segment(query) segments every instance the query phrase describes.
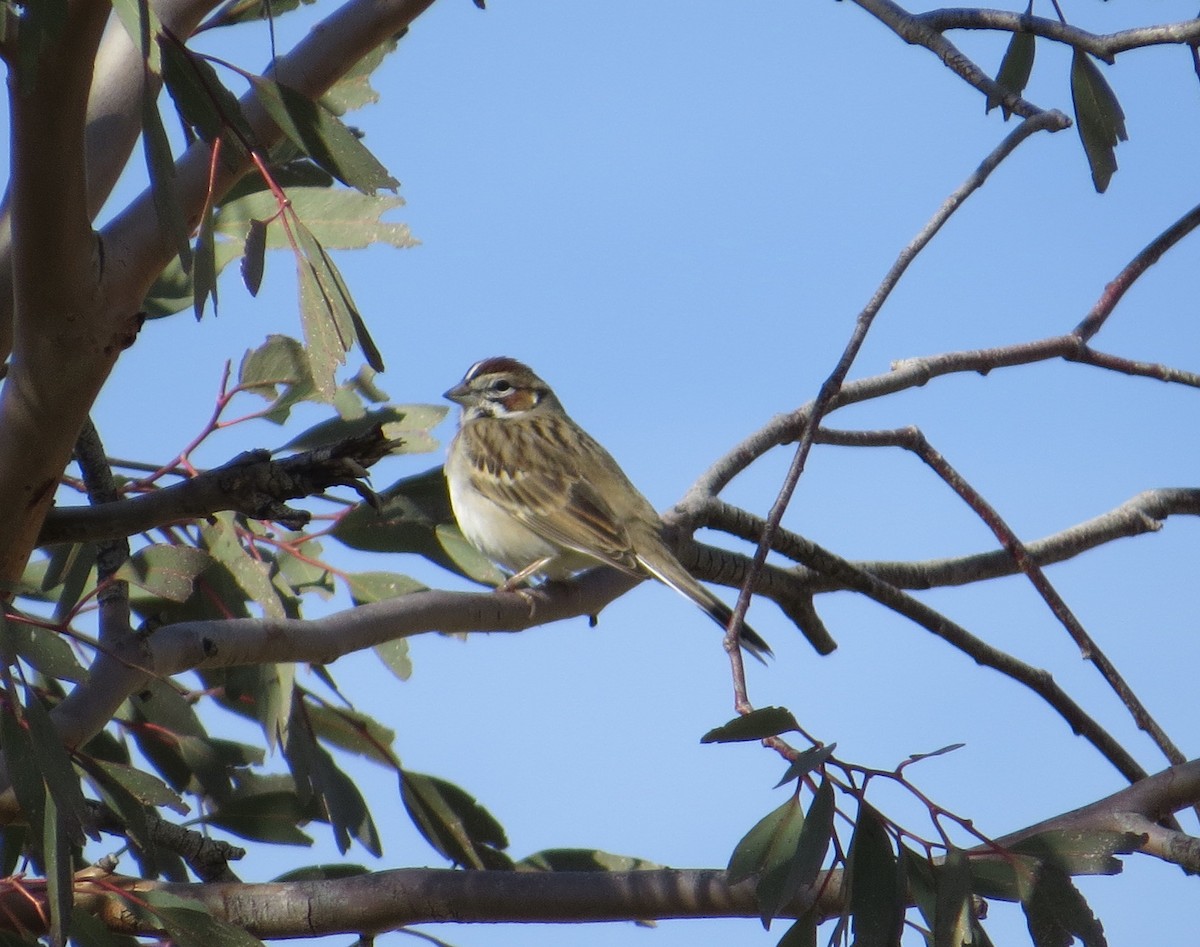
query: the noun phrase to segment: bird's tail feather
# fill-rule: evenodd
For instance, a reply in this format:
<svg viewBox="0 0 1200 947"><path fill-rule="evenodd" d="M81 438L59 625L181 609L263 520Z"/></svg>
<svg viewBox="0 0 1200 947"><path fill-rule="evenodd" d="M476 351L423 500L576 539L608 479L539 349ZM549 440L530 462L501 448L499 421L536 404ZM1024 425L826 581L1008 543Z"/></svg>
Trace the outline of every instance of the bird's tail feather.
<svg viewBox="0 0 1200 947"><path fill-rule="evenodd" d="M648 562L644 557L639 556L639 563L654 577L696 604L723 629L727 629L733 612L730 607L701 584L679 564L678 571ZM743 622L739 638L742 648L765 665L765 658L774 656L770 646L749 624Z"/></svg>

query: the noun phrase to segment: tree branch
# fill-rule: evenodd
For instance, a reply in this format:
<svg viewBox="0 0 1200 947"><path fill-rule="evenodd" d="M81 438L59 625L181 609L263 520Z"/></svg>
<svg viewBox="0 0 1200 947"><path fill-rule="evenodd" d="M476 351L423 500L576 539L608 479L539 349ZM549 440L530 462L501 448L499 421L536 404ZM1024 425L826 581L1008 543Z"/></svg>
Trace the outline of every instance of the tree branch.
<svg viewBox="0 0 1200 947"><path fill-rule="evenodd" d="M412 924L480 922L566 923L709 917L759 917L760 908L755 897L755 878L730 886L725 871L707 869L598 872L469 871L437 869L398 869L338 879L258 884L226 883L188 884L145 881L89 869L76 878L76 904L97 916L112 930L132 934L155 934L128 906L129 900L152 890L198 902L214 916L262 938L309 937L331 934L374 934ZM999 842L1007 848L1048 831L1102 832L1115 830L1142 836L1138 850L1187 866L1195 856L1195 838L1161 829L1152 822L1200 800L1200 761L1193 761L1159 773L1109 797L1004 836ZM840 915L844 908L843 873L823 871L814 884L781 910L780 918L796 917L810 909L819 921ZM44 882L27 878L19 889L9 887L0 896L4 924L21 924L34 933L44 930L46 912L37 909L46 896ZM975 858L1005 858L990 846L973 852Z"/></svg>
<svg viewBox="0 0 1200 947"><path fill-rule="evenodd" d="M368 434L344 439L338 443L273 461L268 450L249 451L220 466L178 484L100 506L57 508L49 512L37 545L93 541L104 538L124 537L165 525L207 517L220 511L233 510L255 519L273 520L295 531L304 527L312 517L308 512L287 507L283 501L320 494L332 486L348 486L371 500L375 497L361 481L369 468L385 455L395 442L387 440L378 426Z"/></svg>

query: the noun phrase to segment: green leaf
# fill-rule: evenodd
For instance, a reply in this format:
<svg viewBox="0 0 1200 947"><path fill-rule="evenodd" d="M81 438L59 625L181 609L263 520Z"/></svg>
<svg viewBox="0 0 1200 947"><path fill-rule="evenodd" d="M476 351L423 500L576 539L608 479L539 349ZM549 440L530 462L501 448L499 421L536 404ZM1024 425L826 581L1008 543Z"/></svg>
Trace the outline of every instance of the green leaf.
<svg viewBox="0 0 1200 947"><path fill-rule="evenodd" d="M543 850L528 856L517 863L517 868L531 868L542 871L590 871L616 871L620 872L663 869L664 865L632 856L619 855L599 850L580 848L559 848Z"/></svg>
<svg viewBox="0 0 1200 947"><path fill-rule="evenodd" d="M71 914L70 941L76 947L139 947L138 942L135 938L110 931L100 920L81 907L74 907Z"/></svg>
<svg viewBox="0 0 1200 947"><path fill-rule="evenodd" d="M261 725L269 749L274 749L276 745L285 740L295 697L295 665L290 663L269 663L261 665L254 665L222 669L221 674L225 700L231 708L243 714L248 713Z"/></svg>
<svg viewBox="0 0 1200 947"><path fill-rule="evenodd" d="M971 904L972 878L966 855L960 849L954 848L949 850L943 862L936 870L936 895L934 925L934 947L962 947L971 941L970 935L973 917Z"/></svg>
<svg viewBox="0 0 1200 947"><path fill-rule="evenodd" d="M1122 872L1122 862L1113 855L1130 853L1140 850L1145 842L1145 837L1137 833L1101 830L1055 830L1038 834L1013 845L1011 852L1036 857L1039 861L1051 863L1069 875L1114 875Z"/></svg>
<svg viewBox="0 0 1200 947"><path fill-rule="evenodd" d="M309 821L312 817L295 792L275 791L243 796L237 795L223 802L217 810L205 816L203 822L249 840L296 846L312 846L313 840L299 828L300 824Z"/></svg>
<svg viewBox="0 0 1200 947"><path fill-rule="evenodd" d="M1117 143L1128 139L1124 121L1124 114L1114 93L1097 66L1088 54L1076 48L1072 56L1071 87L1077 127L1090 167L1095 188L1100 194L1105 191L1117 166L1114 150Z"/></svg>
<svg viewBox="0 0 1200 947"><path fill-rule="evenodd" d="M1031 895L1022 903L1031 937L1035 947L1070 947L1077 937L1085 947L1107 947L1102 926L1068 875L1056 867L1046 864L1039 870Z"/></svg>
<svg viewBox="0 0 1200 947"><path fill-rule="evenodd" d="M701 744L750 741L759 740L793 730L798 730L799 726L791 712L782 707L764 707L735 718L724 725L709 731L701 739Z"/></svg>
<svg viewBox="0 0 1200 947"><path fill-rule="evenodd" d="M134 45L140 52L149 69L156 75L160 75L162 70L161 52L158 41L162 34L162 24L153 6L145 0L113 0L112 6Z"/></svg>
<svg viewBox="0 0 1200 947"><path fill-rule="evenodd" d="M819 873L832 839L835 804L832 784L825 778L817 791L801 828L793 851L762 872L756 891L763 922L765 926L801 892L812 887Z"/></svg>
<svg viewBox="0 0 1200 947"><path fill-rule="evenodd" d="M139 855L143 872L152 877L157 874L159 869L154 856L156 847L150 828L147 806L141 802L122 784L105 773L95 761L83 759L81 763L93 788L104 803L122 823L126 834Z"/></svg>
<svg viewBox="0 0 1200 947"><path fill-rule="evenodd" d="M189 231L176 186L174 159L158 108L152 83L146 83L142 98L143 147L150 180L153 200L159 222L165 232L172 237L184 272L190 271L192 258Z"/></svg>
<svg viewBox="0 0 1200 947"><path fill-rule="evenodd" d="M502 850L509 845L504 830L495 818L469 794L459 787L439 778L406 770L400 773L401 796L405 807L417 828L433 848L455 864L471 868L509 869L513 863Z"/></svg>
<svg viewBox="0 0 1200 947"><path fill-rule="evenodd" d="M73 902L73 881L72 842L71 837L74 833L71 823L75 821L71 815L61 812L55 798L55 792L47 792L45 814L43 842L50 920L49 940L52 947L64 947L69 931L69 923Z"/></svg>
<svg viewBox="0 0 1200 947"><path fill-rule="evenodd" d="M427 590L426 586L407 576L395 573L379 571L348 573L345 577L353 603L359 605L388 600ZM397 643L404 643L404 639L393 639Z"/></svg>
<svg viewBox="0 0 1200 947"><path fill-rule="evenodd" d="M216 256L213 232L213 211L211 205L206 204L202 215L194 249L192 274L193 286L193 305L196 321L201 320L207 299L211 297L213 305L214 314L218 313L217 270Z"/></svg>
<svg viewBox="0 0 1200 947"><path fill-rule="evenodd" d="M54 619L57 623L65 621L75 608L85 592L93 586L97 548L94 543L70 544L63 556L57 554L58 548L44 579L46 589L61 581L61 590L55 606Z"/></svg>
<svg viewBox="0 0 1200 947"><path fill-rule="evenodd" d="M800 753L789 765L783 776L774 788L779 788L787 783L802 777L823 766L831 756L836 747L836 743L811 748Z"/></svg>
<svg viewBox="0 0 1200 947"><path fill-rule="evenodd" d="M386 56L397 49L398 38L390 38L363 57L334 84L321 98L321 104L337 115L377 102L380 96L371 86L369 80L371 75L378 67Z"/></svg>
<svg viewBox="0 0 1200 947"><path fill-rule="evenodd" d="M134 798L146 805L167 807L181 815L186 815L191 810L179 795L156 776L132 766L93 759L88 761L81 760L82 764L101 781L118 784Z"/></svg>
<svg viewBox="0 0 1200 947"><path fill-rule="evenodd" d="M240 156L245 153L244 143L254 143L254 135L237 98L221 81L212 65L166 34L160 36L164 83L181 117L201 139L210 144L223 136L223 146L236 149L235 154Z"/></svg>
<svg viewBox="0 0 1200 947"><path fill-rule="evenodd" d="M268 225L261 220L253 218L248 222L241 264L241 276L251 296L257 296L263 278L265 267L265 256Z"/></svg>
<svg viewBox="0 0 1200 947"><path fill-rule="evenodd" d="M1036 44L1036 34L1020 31L1012 34L996 78L996 83L1016 95L1022 95L1030 77L1035 58ZM1005 121L1011 114L998 97L989 94L985 109L986 113L998 105L1002 105ZM1024 14L1029 17L1032 13L1032 0L1030 1Z"/></svg>
<svg viewBox="0 0 1200 947"><path fill-rule="evenodd" d="M399 638L374 646L373 651L383 664L401 681L407 681L412 675L412 665L407 640Z"/></svg>
<svg viewBox="0 0 1200 947"><path fill-rule="evenodd" d="M204 23L197 32L245 22L257 21L269 18L275 21L283 14L314 3L317 0L273 0L267 5L261 0L229 0Z"/></svg>
<svg viewBox="0 0 1200 947"><path fill-rule="evenodd" d="M319 186L291 186L286 191L292 208L325 249L359 249L383 243L402 250L417 245L407 225L382 220L383 215L404 205L404 199L393 195L365 195L357 191ZM233 200L226 199L216 214L216 229L224 237L241 247L253 221L267 221L277 217L279 208L277 198L270 191L255 191ZM266 249L291 249L292 245L282 225L264 226L263 240Z"/></svg>
<svg viewBox="0 0 1200 947"><path fill-rule="evenodd" d="M33 756L50 795L54 799L65 844L83 844L85 827L94 840L99 840L99 834L91 825L90 812L80 786L80 779L58 732L51 720L46 709L32 693L26 698L25 719L28 724ZM50 811L47 806L47 819Z"/></svg>
<svg viewBox="0 0 1200 947"><path fill-rule="evenodd" d="M0 738L7 770L13 783L14 792L30 831L30 838L40 847L44 836L47 792L38 766L30 765L35 758L31 738L28 731L15 716L12 706L6 701L0 709Z"/></svg>
<svg viewBox="0 0 1200 947"><path fill-rule="evenodd" d="M504 581L505 575L499 568L463 536L458 526L449 524L440 524L433 529L438 543L447 558L451 568L474 581L494 588Z"/></svg>
<svg viewBox="0 0 1200 947"><path fill-rule="evenodd" d="M241 928L213 917L201 903L181 898L160 889L138 892L138 897L152 915L160 921L162 927L178 947L262 947L262 942Z"/></svg>
<svg viewBox="0 0 1200 947"><path fill-rule="evenodd" d="M735 884L754 875L761 875L790 860L795 851L804 822L805 816L798 797L792 796L787 801L757 822L736 845L727 868L729 884Z"/></svg>
<svg viewBox="0 0 1200 947"><path fill-rule="evenodd" d="M448 409L442 405L394 405L368 410L355 418L337 417L318 423L286 443L280 450L302 451L332 444L350 437L357 437L367 434L376 426L381 426L385 437L405 441L395 452L399 454L435 450L437 445L428 432L444 419ZM415 440L420 442L415 448L410 442Z"/></svg>
<svg viewBox="0 0 1200 947"><path fill-rule="evenodd" d="M281 600L279 591L271 580L271 565L260 558L251 555L239 538L234 514L227 510L214 515L210 520L201 526L201 535L205 546L212 558L224 566L248 599L260 607L266 617L279 620L287 617L284 604Z"/></svg>
<svg viewBox="0 0 1200 947"><path fill-rule="evenodd" d="M300 342L292 338L278 334L269 336L262 346L246 353L239 368L239 386L273 402L265 417L278 425L286 421L292 407L299 402L318 400L308 358Z"/></svg>
<svg viewBox="0 0 1200 947"><path fill-rule="evenodd" d="M333 880L351 877L356 877L370 873L366 866L338 863L321 865L309 866L293 869L276 877L272 880L276 882Z"/></svg>
<svg viewBox="0 0 1200 947"><path fill-rule="evenodd" d="M399 765L391 748L395 739L395 732L359 711L325 705L312 705L305 708L305 712L316 736L328 743L384 766L395 769Z"/></svg>
<svg viewBox="0 0 1200 947"><path fill-rule="evenodd" d="M294 720L289 728L287 741L284 746L284 753L303 801L305 792L311 792L319 801L333 832L335 843L342 854L348 851L352 837L357 839L368 851L377 856L381 853L378 833L362 796L352 780L337 767L328 751L318 745L307 727Z"/></svg>
<svg viewBox="0 0 1200 947"><path fill-rule="evenodd" d="M49 678L76 682L84 679L87 673L79 663L70 647L61 635L40 627L19 622L11 622L10 627L15 653L32 667Z"/></svg>
<svg viewBox="0 0 1200 947"><path fill-rule="evenodd" d="M192 594L193 584L197 577L206 570L213 561L207 552L192 546L164 544L155 544L138 549L115 573L115 578L122 579L157 596L173 602L184 602Z"/></svg>
<svg viewBox="0 0 1200 947"><path fill-rule="evenodd" d="M304 153L344 184L368 194L380 189L396 189L399 184L353 133L332 112L293 89L264 77L252 76L250 82L259 101L284 134Z"/></svg>
<svg viewBox="0 0 1200 947"><path fill-rule="evenodd" d="M815 918L811 916L811 912L798 919L785 933L778 943L776 947L817 947L817 926Z"/></svg>
<svg viewBox="0 0 1200 947"><path fill-rule="evenodd" d="M905 905L905 892L900 889L897 860L892 847L892 843L881 816L874 808L864 801L860 803L859 811L848 854L846 871L850 890L851 923L856 947L891 947L899 944Z"/></svg>

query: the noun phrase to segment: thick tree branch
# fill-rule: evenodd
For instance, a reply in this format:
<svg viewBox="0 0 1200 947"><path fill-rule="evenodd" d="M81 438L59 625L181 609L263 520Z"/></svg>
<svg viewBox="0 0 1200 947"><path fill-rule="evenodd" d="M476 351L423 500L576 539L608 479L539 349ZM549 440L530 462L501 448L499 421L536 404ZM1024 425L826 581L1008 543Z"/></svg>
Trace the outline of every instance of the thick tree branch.
<svg viewBox="0 0 1200 947"><path fill-rule="evenodd" d="M117 314L106 327L93 324L102 262L86 211L87 192L84 144L87 99L95 53L109 10L108 4L72 0L60 37L45 46L34 69L10 69L11 232L17 236L12 257L15 347L8 375L0 392L0 501L5 505L0 521L0 582L12 582L19 576L86 415L121 346L114 334L119 326L128 333L128 313Z"/></svg>
<svg viewBox="0 0 1200 947"><path fill-rule="evenodd" d="M998 369L1031 364L1056 358L1135 376L1200 388L1200 375L1155 363L1138 362L1098 352L1073 333L987 349L962 351L896 361L889 372L844 383L834 399L833 409L859 403L922 386L939 376L968 372L986 375ZM684 496L682 503L686 505L719 494L735 476L772 448L797 441L811 420L813 401L795 410L779 415L736 445L701 475ZM836 435L818 433L817 442L839 443Z"/></svg>
<svg viewBox="0 0 1200 947"><path fill-rule="evenodd" d="M311 513L287 507L283 501L320 494L332 486L347 486L372 499L373 495L361 481L368 471L393 445L378 427L366 435L348 438L338 443L273 461L269 450L248 451L225 464L177 484L145 494L97 506L57 508L49 512L37 544L93 541L105 538L124 537L174 523L202 518L228 509L256 519L273 520L298 531L310 521Z"/></svg>
<svg viewBox="0 0 1200 947"><path fill-rule="evenodd" d="M141 302L152 281L175 254L173 239L160 225L153 199L148 190L105 229L102 255L92 237L86 210L84 127L92 64L108 8L103 4L76 2L63 39L46 54L37 88L13 95L13 232L21 237L14 249L17 310L14 351L9 375L0 395L0 496L9 505L0 521L0 580L15 582L28 559L79 430L120 351L136 338ZM371 50L409 24L433 0L349 0L278 63L278 77L309 96L319 95ZM177 183L186 216L194 223L209 194L208 147L197 143L179 163ZM252 96L242 104L260 142L267 146L281 135ZM247 169L224 167L215 186L219 196Z"/></svg>
<svg viewBox="0 0 1200 947"><path fill-rule="evenodd" d="M950 30L988 30L1006 32L1027 32L1084 50L1111 63L1117 54L1134 49L1160 45L1189 45L1200 41L1200 19L1135 28L1108 34L1095 34L1055 19L997 10L964 8L943 8L909 16L924 26L939 32Z"/></svg>
<svg viewBox="0 0 1200 947"><path fill-rule="evenodd" d="M144 881L89 869L77 878L76 903L101 919L112 930L133 934L156 934L129 909L127 898L157 890L198 902L214 916L263 938L308 937L342 933L371 935L417 923L510 922L566 923L709 917L756 917L759 913L752 879L730 886L724 871L699 869L604 872L463 871L438 869L402 869L321 881L256 884L227 883L185 884ZM1010 834L999 840L1006 847L1049 831L1097 832L1118 831L1143 838L1138 850L1186 866L1195 858L1195 838L1161 829L1152 823L1200 800L1200 761L1193 761L1149 777L1109 797ZM845 906L841 871L826 872L779 913L781 918L794 917L810 909L819 920L838 916ZM35 903L45 897L44 883L33 879L0 894L5 921L39 933L46 919ZM973 857L1004 859L991 848L979 848Z"/></svg>
<svg viewBox="0 0 1200 947"><path fill-rule="evenodd" d="M145 71L142 57L120 20L115 16L110 18L96 54L94 75L88 100L85 127L86 205L89 220L93 220L110 194L125 166L141 132L141 100ZM12 347L13 246L11 239L11 204L6 200L0 212L0 363L7 359ZM178 35L189 36L206 12L218 5L221 0L160 0L151 4L163 23Z"/></svg>

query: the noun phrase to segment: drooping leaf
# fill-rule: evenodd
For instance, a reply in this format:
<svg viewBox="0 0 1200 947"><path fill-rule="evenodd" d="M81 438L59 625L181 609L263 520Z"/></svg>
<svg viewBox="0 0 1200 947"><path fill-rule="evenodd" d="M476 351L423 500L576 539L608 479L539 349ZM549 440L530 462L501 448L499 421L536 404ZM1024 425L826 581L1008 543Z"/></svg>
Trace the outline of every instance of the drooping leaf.
<svg viewBox="0 0 1200 947"><path fill-rule="evenodd" d="M1071 90L1078 131L1091 168L1092 178L1097 192L1103 193L1106 189L1116 168L1115 145L1128 139L1124 121L1124 114L1114 93L1095 63L1087 53L1077 48L1073 52L1071 74Z"/></svg>
<svg viewBox="0 0 1200 947"><path fill-rule="evenodd" d="M268 226L264 221L254 218L248 222L241 265L241 276L251 296L257 296L264 276L266 243Z"/></svg>
<svg viewBox="0 0 1200 947"><path fill-rule="evenodd" d="M261 607L265 616L274 619L286 618L285 605L281 600L279 591L271 580L271 566L260 558L252 555L239 538L234 515L227 510L214 515L201 528L201 535L205 546L211 558L224 566L248 599Z"/></svg>
<svg viewBox="0 0 1200 947"><path fill-rule="evenodd" d="M26 822L29 826L31 839L39 848L43 841L46 807L46 788L35 760L31 738L28 731L17 718L12 707L6 702L0 709L0 741L7 770L12 780L14 792Z"/></svg>
<svg viewBox="0 0 1200 947"><path fill-rule="evenodd" d="M1036 44L1035 34L1029 32L1019 31L1012 34L996 78L997 84L1016 95L1022 95L1030 77L1035 58ZM1005 121L1009 118L1011 113L998 97L989 94L985 111L989 111L998 105L1002 105ZM1029 17L1032 13L1032 0L1030 1L1024 14Z"/></svg>
<svg viewBox="0 0 1200 947"><path fill-rule="evenodd" d="M138 947L138 941L132 937L111 931L97 918L82 907L74 907L71 914L70 933L70 942L76 947Z"/></svg>
<svg viewBox="0 0 1200 947"><path fill-rule="evenodd" d="M298 827L311 819L313 814L306 809L295 792L275 791L245 795L236 795L225 801L213 812L205 816L203 822L249 840L296 846L311 846L314 840Z"/></svg>
<svg viewBox="0 0 1200 947"><path fill-rule="evenodd" d="M164 33L160 38L164 83L181 117L202 140L211 144L219 138L223 138L223 147L237 149L234 154L243 153L245 144L254 144L254 135L237 98L220 80L212 65Z"/></svg>
<svg viewBox="0 0 1200 947"><path fill-rule="evenodd" d="M736 845L730 859L727 869L729 884L735 884L754 875L762 875L782 864L789 863L795 851L805 817L799 798L792 796L784 803L758 821Z"/></svg>
<svg viewBox="0 0 1200 947"><path fill-rule="evenodd" d="M99 840L99 833L92 827L90 813L80 786L80 779L74 768L70 757L46 709L31 692L26 701L25 718L28 725L34 759L50 795L54 799L65 846L83 844L85 830L94 839Z"/></svg>
<svg viewBox="0 0 1200 947"><path fill-rule="evenodd" d="M142 111L143 143L153 200L160 225L172 237L183 271L191 271L192 255L189 230L176 186L174 159L158 108L152 85L148 82L142 97Z"/></svg>
<svg viewBox="0 0 1200 947"><path fill-rule="evenodd" d="M333 832L335 843L343 854L348 850L352 839L357 839L368 851L377 856L382 852L377 830L364 799L352 780L337 767L328 751L318 744L303 721L293 720L289 727L284 753L303 803L306 792L316 798Z"/></svg>
<svg viewBox="0 0 1200 947"><path fill-rule="evenodd" d="M154 856L156 847L151 831L146 805L138 800L124 785L108 776L94 761L82 760L81 763L93 788L101 800L121 823L138 856L141 868L146 876L153 877L158 874L158 866Z"/></svg>
<svg viewBox="0 0 1200 947"><path fill-rule="evenodd" d="M74 817L61 812L53 791L48 791L46 797L43 846L50 918L49 940L52 947L64 947L69 931L69 923L73 901L73 885L72 836L74 832L69 823L75 822Z"/></svg>
<svg viewBox="0 0 1200 947"><path fill-rule="evenodd" d="M860 803L858 816L849 849L846 872L850 890L851 923L856 947L894 947L899 944L905 905L905 892L900 889L897 860L892 847L892 843L881 816L874 808L864 801Z"/></svg>
<svg viewBox="0 0 1200 947"><path fill-rule="evenodd" d="M701 738L701 744L749 741L759 740L792 730L798 729L798 724L791 712L782 707L767 707L754 710L747 714L736 717L727 723L708 732Z"/></svg>
<svg viewBox="0 0 1200 947"><path fill-rule="evenodd" d="M799 894L813 886L832 840L835 805L832 784L825 778L821 783L800 829L794 850L762 873L756 891L761 916L765 925Z"/></svg>
<svg viewBox="0 0 1200 947"><path fill-rule="evenodd" d="M497 820L469 794L458 786L436 777L404 770L400 775L401 797L407 811L418 829L432 847L449 860L464 867L474 868L509 869L513 863L503 851L508 843L503 829Z"/></svg>
<svg viewBox="0 0 1200 947"><path fill-rule="evenodd" d="M192 280L193 284L193 306L196 320L201 321L207 299L212 298L214 314L218 312L217 267L213 228L213 210L210 204L204 208L193 252Z"/></svg>
<svg viewBox="0 0 1200 947"><path fill-rule="evenodd" d="M353 133L332 112L293 89L267 78L255 76L250 79L255 94L272 119L292 142L319 165L345 184L368 194L380 189L396 189L399 184Z"/></svg>
<svg viewBox="0 0 1200 947"><path fill-rule="evenodd" d="M134 45L141 53L148 69L156 75L161 74L162 66L161 52L158 41L162 34L162 25L154 6L145 0L113 0L112 6Z"/></svg>
<svg viewBox="0 0 1200 947"><path fill-rule="evenodd" d="M972 916L971 899L971 888L972 878L966 855L959 849L955 848L950 850L936 872L936 892L934 930L934 947L962 947L970 942Z"/></svg>
<svg viewBox="0 0 1200 947"><path fill-rule="evenodd" d="M192 546L165 544L155 544L138 549L116 572L115 576L168 601L183 602L191 595L195 579L210 566L213 560L207 552Z"/></svg>
<svg viewBox="0 0 1200 947"><path fill-rule="evenodd" d="M55 622L64 622L75 608L85 592L93 586L97 546L93 543L83 543L57 548L66 550L61 556L56 553L51 561L54 568L48 570L44 581L48 583L62 584L55 607L54 618Z"/></svg>
<svg viewBox="0 0 1200 947"><path fill-rule="evenodd" d="M74 653L61 635L34 625L13 621L10 626L15 654L41 673L51 678L76 682L86 677L86 672L77 660Z"/></svg>
<svg viewBox="0 0 1200 947"><path fill-rule="evenodd" d="M1044 864L1038 872L1032 892L1022 903L1031 937L1035 947L1071 947L1077 937L1085 947L1108 947L1102 926L1068 875L1052 865Z"/></svg>
<svg viewBox="0 0 1200 947"><path fill-rule="evenodd" d="M363 713L346 708L323 705L306 706L306 713L316 736L328 743L384 766L394 769L399 765L392 750L395 732Z"/></svg>
<svg viewBox="0 0 1200 947"><path fill-rule="evenodd" d="M262 947L262 942L241 928L212 916L200 902L185 899L160 889L139 892L139 904L156 918L177 947Z"/></svg>
<svg viewBox="0 0 1200 947"><path fill-rule="evenodd" d="M157 777L152 774L128 765L93 759L81 762L98 780L118 784L142 804L152 806L164 806L182 815L186 815L190 810L188 806L178 794Z"/></svg>

